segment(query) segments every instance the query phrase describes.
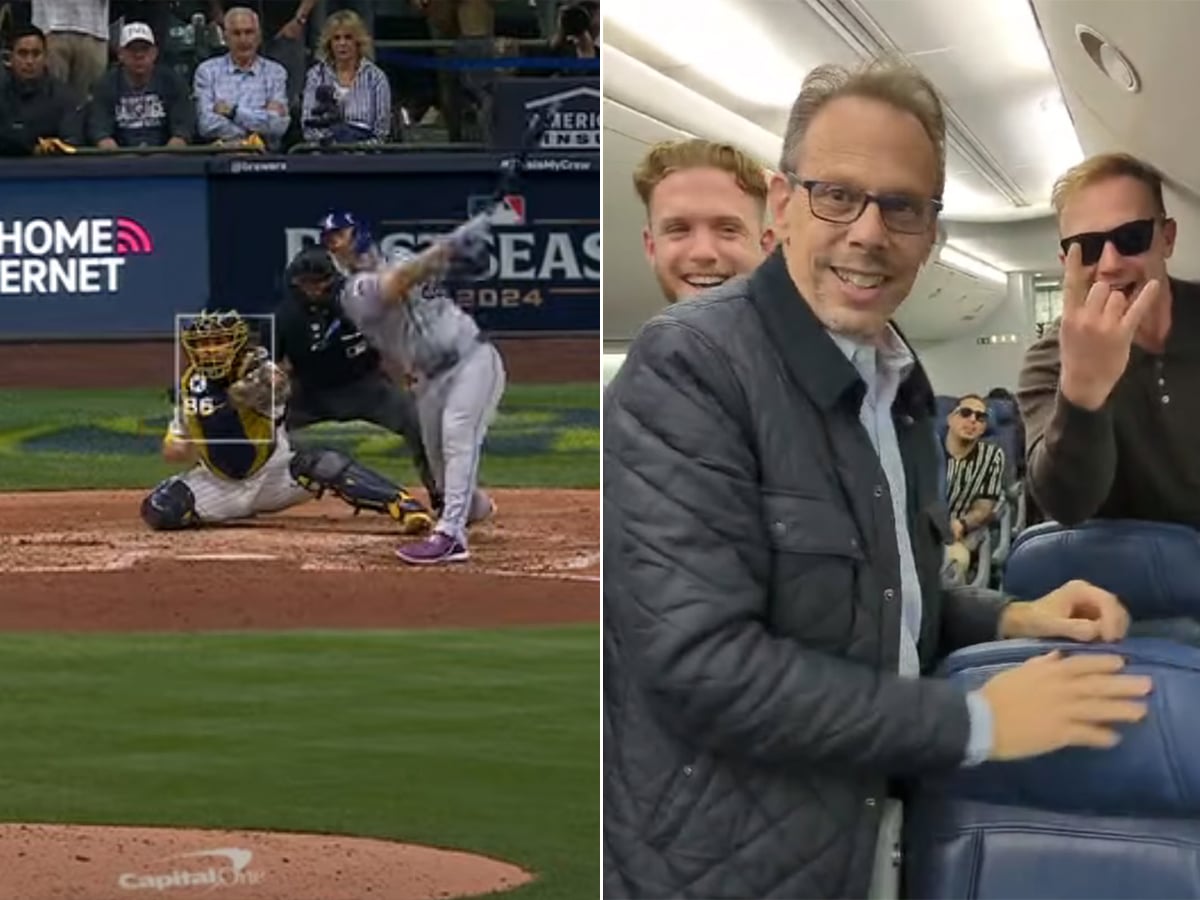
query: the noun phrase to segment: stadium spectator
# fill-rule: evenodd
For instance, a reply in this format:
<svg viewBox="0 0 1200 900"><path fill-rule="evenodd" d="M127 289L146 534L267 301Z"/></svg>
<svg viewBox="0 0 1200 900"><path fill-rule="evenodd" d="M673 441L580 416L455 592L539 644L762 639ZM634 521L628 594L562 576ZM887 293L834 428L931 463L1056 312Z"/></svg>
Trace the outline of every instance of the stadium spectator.
<svg viewBox="0 0 1200 900"><path fill-rule="evenodd" d="M306 78L303 102L303 134L306 141L347 143L389 140L391 132L391 89L386 75L373 61L373 41L363 22L354 11L344 10L329 16L318 44L318 62L311 67Z"/></svg>
<svg viewBox="0 0 1200 900"><path fill-rule="evenodd" d="M557 26L551 41L551 51L557 55L582 59L596 59L599 55L600 11L599 4L593 0L583 0L583 2L566 4L560 8L557 21ZM581 74L576 70L570 70L570 74Z"/></svg>
<svg viewBox="0 0 1200 900"><path fill-rule="evenodd" d="M99 148L170 146L186 146L192 137L194 113L187 85L175 71L157 64L158 54L154 33L148 24L135 22L123 26L119 41L119 65L111 69L93 88L89 114L89 131L92 142Z"/></svg>
<svg viewBox="0 0 1200 900"><path fill-rule="evenodd" d="M318 0L229 0L210 0L210 16L216 22L224 24L224 16L230 11L240 8L250 9L255 12L260 23L260 45L266 37L263 54L283 66L287 74L287 100L290 113L298 119L307 61L306 34Z"/></svg>
<svg viewBox="0 0 1200 900"><path fill-rule="evenodd" d="M254 11L243 7L236 7L225 13L224 23L228 54L206 60L197 67L194 78L194 89L199 135L203 140L239 141L257 133L270 147L277 147L290 124L287 96L287 72L279 63L259 55L262 38L258 15Z"/></svg>
<svg viewBox="0 0 1200 900"><path fill-rule="evenodd" d="M495 17L494 0L412 0L425 15L433 39L459 41L468 40L492 42L495 32ZM451 142L463 141L466 93L458 72L450 64L457 51L438 51L444 65L438 71L440 113Z"/></svg>
<svg viewBox="0 0 1200 900"><path fill-rule="evenodd" d="M80 98L85 98L91 87L107 70L109 59L109 27L110 17L109 0L32 0L32 24L40 28L46 39L49 72L63 82Z"/></svg>
<svg viewBox="0 0 1200 900"><path fill-rule="evenodd" d="M994 510L1002 495L1005 464L1005 454L998 445L981 440L989 421L985 400L974 393L959 398L955 408L948 416L948 427L944 445L947 493L953 542L946 551L952 584L965 584L974 554L987 538Z"/></svg>
<svg viewBox="0 0 1200 900"><path fill-rule="evenodd" d="M71 144L83 143L82 105L78 96L60 80L49 72L46 38L37 26L27 25L16 30L12 44L10 66L0 83L0 151L6 155L25 155L31 153L40 139L57 138Z"/></svg>

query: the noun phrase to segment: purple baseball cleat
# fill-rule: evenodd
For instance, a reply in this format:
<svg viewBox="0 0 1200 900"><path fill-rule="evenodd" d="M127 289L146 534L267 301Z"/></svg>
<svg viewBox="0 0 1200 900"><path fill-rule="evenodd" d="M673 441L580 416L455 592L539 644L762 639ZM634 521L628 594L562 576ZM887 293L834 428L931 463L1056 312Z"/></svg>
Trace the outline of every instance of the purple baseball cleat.
<svg viewBox="0 0 1200 900"><path fill-rule="evenodd" d="M406 563L413 565L431 565L452 562L461 562L469 560L469 552L461 542L441 532L434 532L430 537L418 543L399 546L395 552L397 557Z"/></svg>

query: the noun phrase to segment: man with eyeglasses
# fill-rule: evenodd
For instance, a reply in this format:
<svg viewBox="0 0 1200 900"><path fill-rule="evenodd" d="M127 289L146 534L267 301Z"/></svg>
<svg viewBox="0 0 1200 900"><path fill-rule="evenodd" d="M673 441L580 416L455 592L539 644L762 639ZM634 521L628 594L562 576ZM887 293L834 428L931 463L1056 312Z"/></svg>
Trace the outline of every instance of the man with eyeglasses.
<svg viewBox="0 0 1200 900"><path fill-rule="evenodd" d="M931 674L944 654L958 647L1005 637L1120 638L1129 616L1113 595L1077 581L1033 602L1011 602L992 590L941 587L943 549L950 531L940 488L932 386L891 320L933 250L945 174L945 124L938 93L922 75L904 64L875 63L856 73L825 65L808 74L788 121L780 167L768 190L779 246L756 270L668 308L643 327L604 398L604 897L824 898L896 896L904 779L983 761L1026 758L1068 746L1110 747L1117 739L1116 724L1143 718L1148 679L1119 674L1124 660L1111 654L1047 655L1001 673L970 693Z"/></svg>
<svg viewBox="0 0 1200 900"><path fill-rule="evenodd" d="M959 398L948 418L948 427L944 445L946 465L947 495L953 543L947 547L946 556L952 568L951 576L955 584L965 583L973 556L987 536L992 514L1003 491L1005 454L998 445L981 440L989 421L985 399L975 394L968 394Z"/></svg>
<svg viewBox="0 0 1200 900"><path fill-rule="evenodd" d="M1129 518L1200 526L1200 428L1192 400L1200 380L1200 286L1168 276L1167 264L1176 243L1176 223L1165 212L1161 174L1146 162L1125 154L1107 154L1090 158L1061 176L1051 196L1058 214L1064 272L1062 319L1027 351L1017 396L1027 430L1029 488L1045 515L1068 526L1093 518Z"/></svg>

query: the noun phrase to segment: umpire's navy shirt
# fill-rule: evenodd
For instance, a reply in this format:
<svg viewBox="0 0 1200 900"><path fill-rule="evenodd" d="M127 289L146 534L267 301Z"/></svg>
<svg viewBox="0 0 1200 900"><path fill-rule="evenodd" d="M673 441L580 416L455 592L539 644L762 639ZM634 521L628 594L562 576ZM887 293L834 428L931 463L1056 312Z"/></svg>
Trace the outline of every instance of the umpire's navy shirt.
<svg viewBox="0 0 1200 900"><path fill-rule="evenodd" d="M275 356L278 360L286 357L291 363L294 376L303 388L314 390L333 388L356 381L380 370L380 355L371 347L353 322L344 316L339 316L333 307L327 304L312 304L292 296L284 300L275 310L276 338ZM338 326L325 338L335 320Z"/></svg>

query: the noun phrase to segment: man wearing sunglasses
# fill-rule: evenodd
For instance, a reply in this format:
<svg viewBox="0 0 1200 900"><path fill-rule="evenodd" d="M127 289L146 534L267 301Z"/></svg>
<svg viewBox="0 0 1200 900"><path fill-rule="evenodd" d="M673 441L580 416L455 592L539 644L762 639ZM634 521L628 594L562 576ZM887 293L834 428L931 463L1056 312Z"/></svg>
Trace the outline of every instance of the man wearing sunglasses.
<svg viewBox="0 0 1200 900"><path fill-rule="evenodd" d="M947 493L953 542L946 551L954 583L961 584L965 582L973 555L987 537L992 514L1003 490L1005 455L998 445L981 440L989 422L986 401L975 393L960 397L955 408L949 415L945 442Z"/></svg>
<svg viewBox="0 0 1200 900"><path fill-rule="evenodd" d="M1112 746L1116 723L1143 718L1148 680L1120 674L1121 657L1095 654L1043 657L999 674L971 694L930 674L949 650L1002 637L1120 638L1129 617L1112 594L1075 582L1033 602L1010 602L994 591L941 587L944 547L951 536L940 491L932 386L891 320L935 245L945 166L945 118L934 86L908 66L878 63L853 74L827 65L808 74L788 120L780 165L767 194L780 244L757 269L664 310L642 329L606 393L604 417L604 897L821 898L897 895L901 780L985 760L1026 758L1067 746Z"/></svg>
<svg viewBox="0 0 1200 900"><path fill-rule="evenodd" d="M1050 517L1069 526L1090 518L1128 518L1182 523L1200 528L1200 422L1190 401L1200 384L1200 286L1169 277L1166 267L1176 241L1176 224L1165 212L1161 175L1152 166L1126 154L1108 154L1090 158L1061 177L1054 190L1065 265L1062 320L1027 352L1017 395L1027 430L1029 487L1038 506Z"/></svg>

